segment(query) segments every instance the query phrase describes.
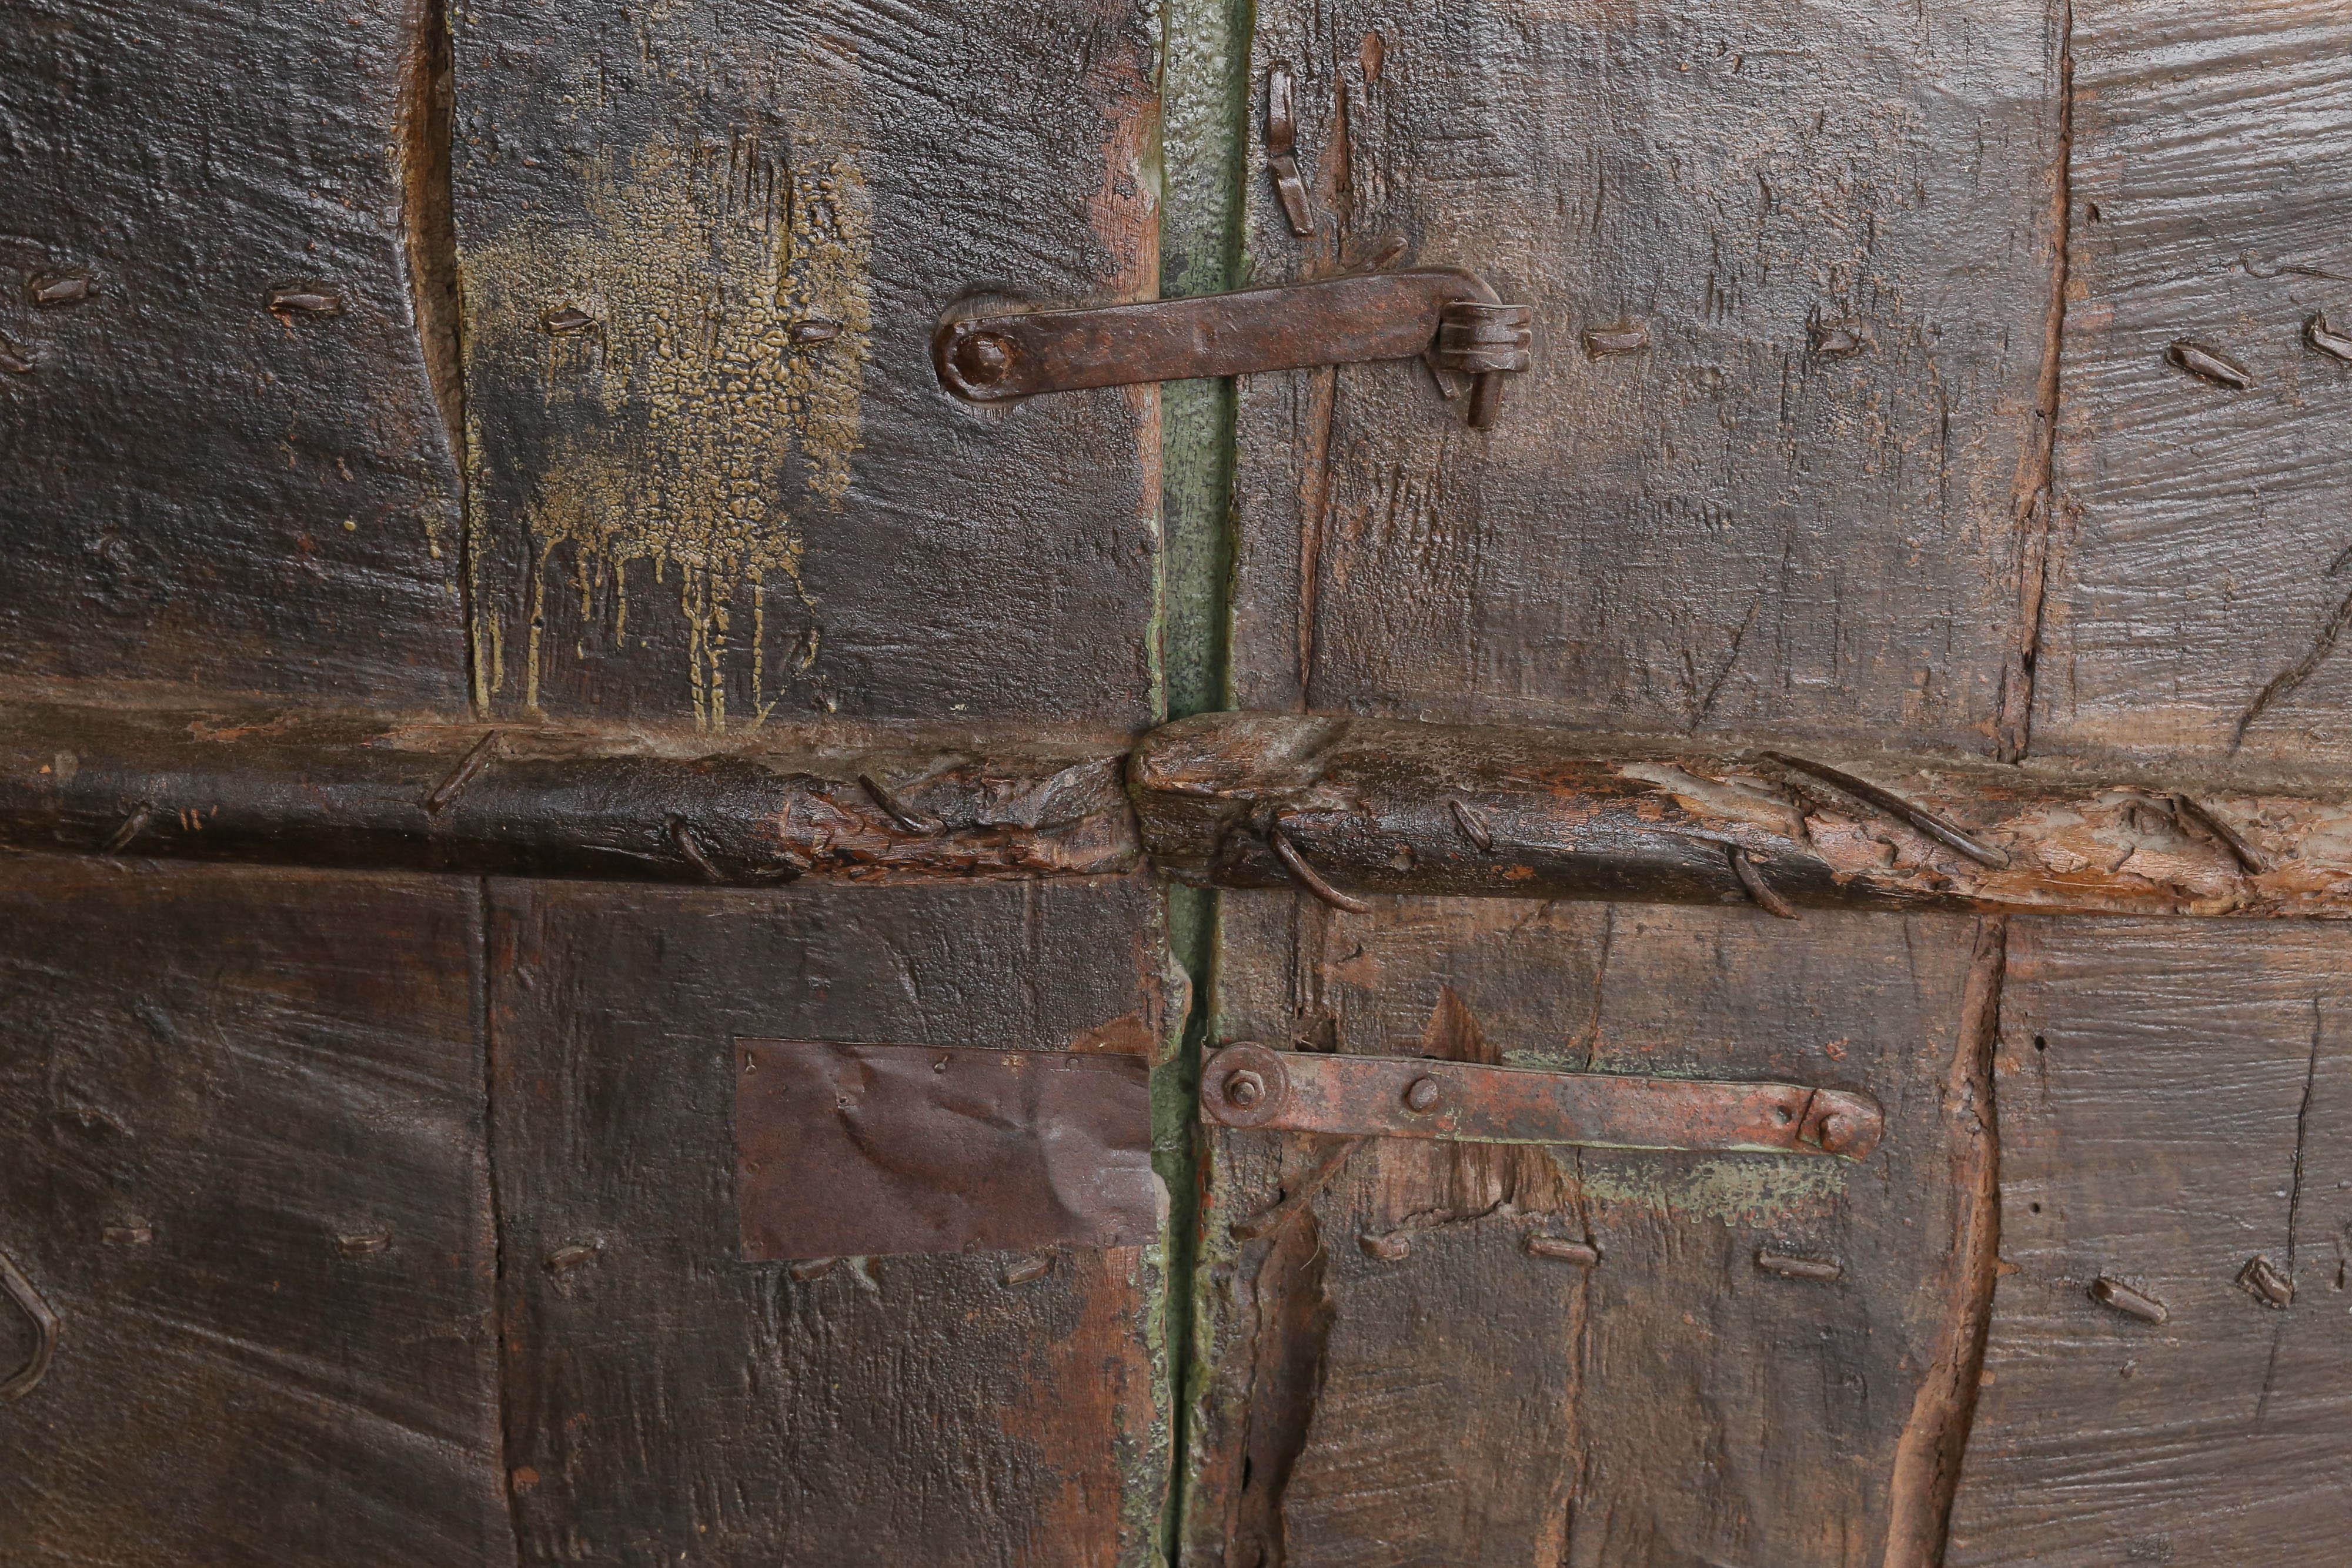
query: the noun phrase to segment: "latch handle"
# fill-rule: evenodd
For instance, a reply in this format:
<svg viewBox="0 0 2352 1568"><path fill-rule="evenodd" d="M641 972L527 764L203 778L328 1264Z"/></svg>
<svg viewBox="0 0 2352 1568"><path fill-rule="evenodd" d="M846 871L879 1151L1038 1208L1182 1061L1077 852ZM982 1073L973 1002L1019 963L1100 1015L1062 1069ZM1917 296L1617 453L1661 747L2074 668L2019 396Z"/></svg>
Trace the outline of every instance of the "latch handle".
<svg viewBox="0 0 2352 1568"><path fill-rule="evenodd" d="M947 321L933 337L934 367L944 388L968 402L992 403L1047 392L1403 358L1424 358L1447 396L1454 396L1461 376L1471 378L1470 424L1491 424L1499 405L1502 377L1530 367L1532 307L1501 303L1484 281L1459 268L1432 267L1352 275L1317 282L1123 305L1016 313Z"/></svg>
<svg viewBox="0 0 2352 1568"><path fill-rule="evenodd" d="M1332 1134L1488 1143L1549 1144L1650 1150L1749 1152L1866 1159L1884 1134L1884 1114L1875 1101L1858 1092L1782 1082L1713 1081L1528 1070L1437 1060L1277 1051L1243 1041L1219 1051L1204 1066L1201 1100L1207 1119L1228 1126Z"/></svg>

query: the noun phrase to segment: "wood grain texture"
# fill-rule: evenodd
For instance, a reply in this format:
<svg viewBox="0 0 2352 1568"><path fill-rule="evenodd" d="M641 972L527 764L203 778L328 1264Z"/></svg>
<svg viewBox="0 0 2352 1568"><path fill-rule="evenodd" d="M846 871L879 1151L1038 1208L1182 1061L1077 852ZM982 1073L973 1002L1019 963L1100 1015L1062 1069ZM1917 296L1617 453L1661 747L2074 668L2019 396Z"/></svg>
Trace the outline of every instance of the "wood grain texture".
<svg viewBox="0 0 2352 1568"><path fill-rule="evenodd" d="M99 677L448 710L465 706L457 470L424 350L404 241L406 164L427 153L417 101L427 68L424 6L414 0L368 0L327 10L259 4L99 8L13 0L0 21L0 121L7 125L9 212L0 246L0 522L8 536L10 590L0 603L0 674ZM279 289L332 301L331 311L270 308Z"/></svg>
<svg viewBox="0 0 2352 1568"><path fill-rule="evenodd" d="M988 7L841 0L782 8L729 0L566 15L529 0L493 0L457 17L457 215L466 289L478 696L498 710L689 718L713 728L809 714L941 718L954 712L1142 724L1154 710L1157 517L1157 393L1146 388L1057 397L992 413L960 404L938 387L927 345L940 316L974 287L1056 304L1149 298L1157 288L1156 209L1149 170L1156 125L1149 8L1132 0Z"/></svg>
<svg viewBox="0 0 2352 1568"><path fill-rule="evenodd" d="M2340 1560L2352 1513L2344 1481L2352 1335L2345 1274L2352 1248L2352 1015L2343 996L2352 942L2333 928L2289 927L2258 933L2118 921L2056 923L2013 921L1997 1069L2001 1134L2001 1266L1974 1430L1954 1509L1951 1564L2330 1563ZM2093 1302L2087 1289L2101 1274L2117 1278L2164 1304L2169 1320L2153 1325ZM2293 1285L2291 1305L2273 1308L2235 1281L2257 1255Z"/></svg>
<svg viewBox="0 0 2352 1568"><path fill-rule="evenodd" d="M747 894L495 883L493 942L495 1144L506 1247L507 1434L524 1559L638 1564L854 1562L877 1564L1141 1564L1153 1548L1169 1456L1155 1334L1161 1266L1156 1248L1047 1253L1048 1271L1024 1281L1007 1254L847 1260L812 1279L739 1260L731 1114L734 1039L739 1035L1029 1048L1147 1049L1160 1037L1149 883Z"/></svg>
<svg viewBox="0 0 2352 1568"><path fill-rule="evenodd" d="M2305 341L2313 317L2352 321L2352 260L2341 216L2352 196L2352 130L2341 110L2352 79L2352 17L2323 5L2216 8L2182 0L2076 0L2072 43L2075 85L2070 261L2050 563L2037 684L2034 749L2230 757L2339 774L2352 753L2352 664L2336 648L2352 614L2343 502L2352 466L2341 433L2352 410L2352 366ZM2199 344L2246 371L2253 384L2232 391L2168 362L2178 342Z"/></svg>
<svg viewBox="0 0 2352 1568"><path fill-rule="evenodd" d="M1306 1050L1435 1055L1570 1070L1774 1078L1867 1091L1886 1108L1886 1141L1866 1166L1746 1156L1458 1148L1217 1132L1201 1280L1204 1359L1187 1561L1198 1564L1882 1563L1897 1460L1915 1419L1945 1420L1920 1391L1972 1299L1965 1251L1983 1127L1952 1082L1977 1044L1965 1027L1976 927L1954 917L1816 916L1796 928L1759 915L1496 901L1388 900L1360 917L1270 893L1226 894L1216 1034ZM1843 1278L1825 1284L1760 1270L1759 1249L1838 1261ZM1591 1270L1527 1251L1529 1236L1592 1242L1601 1258Z"/></svg>
<svg viewBox="0 0 2352 1568"><path fill-rule="evenodd" d="M2200 793L2074 769L1963 765L1879 753L1717 751L1548 730L1426 725L1295 715L1223 714L1179 721L1145 736L1130 758L1127 779L1155 865L1185 881L1241 888L1294 885L1274 834L1342 893L1631 900L1736 904L1780 899L1785 905L2339 918L2352 915L2352 800L2238 789ZM1736 852L1766 895L1744 886Z"/></svg>
<svg viewBox="0 0 2352 1568"><path fill-rule="evenodd" d="M1298 77L1299 150L1323 226L1295 242L1253 143L1247 249L1260 282L1328 274L1401 235L1413 262L1465 266L1537 311L1538 367L1512 382L1495 429L1473 433L1409 363L1252 378L1243 387L1238 442L1235 686L1241 706L1330 708L1459 721L1531 719L1688 734L1763 725L1786 737L1906 737L1978 750L1990 744L2016 619L2017 484L2042 446L2036 406L2053 248L2057 45L2041 0L1996 0L1989 6L1767 5L1727 0L1635 13L1587 5L1285 4L1258 7L1255 59L1288 62ZM1586 334L1631 323L1649 347L1621 353Z"/></svg>
<svg viewBox="0 0 2352 1568"><path fill-rule="evenodd" d="M497 1263L485 1155L478 894L467 883L16 856L0 872L0 1245L62 1318L60 1349L45 1380L0 1413L9 1484L0 1490L0 1535L11 1563L162 1568L167 1565L488 1564L513 1561L501 1475L492 1300Z"/></svg>
<svg viewBox="0 0 2352 1568"><path fill-rule="evenodd" d="M1003 727L780 726L730 736L573 725L415 723L372 714L277 706L134 709L0 701L0 847L296 864L770 885L803 877L863 883L1115 873L1133 867L1140 854L1122 789L1118 737L1006 733Z"/></svg>

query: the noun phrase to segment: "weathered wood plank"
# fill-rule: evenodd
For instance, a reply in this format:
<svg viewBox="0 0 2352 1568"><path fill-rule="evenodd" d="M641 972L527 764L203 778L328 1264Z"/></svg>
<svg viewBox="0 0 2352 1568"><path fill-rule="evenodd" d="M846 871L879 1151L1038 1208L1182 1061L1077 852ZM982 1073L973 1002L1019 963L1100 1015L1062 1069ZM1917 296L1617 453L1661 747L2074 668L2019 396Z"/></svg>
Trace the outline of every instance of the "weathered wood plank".
<svg viewBox="0 0 2352 1568"><path fill-rule="evenodd" d="M485 1156L478 893L467 883L16 856L0 872L0 1247L61 1318L61 1340L46 1378L0 1414L9 1484L0 1490L0 1535L12 1563L160 1568L179 1564L483 1564L514 1560L500 1463L493 1292L498 1264Z"/></svg>
<svg viewBox="0 0 2352 1568"><path fill-rule="evenodd" d="M1187 1561L1201 1564L1622 1564L1721 1561L1880 1565L1895 1513L1934 1489L1895 1479L1906 1449L1932 1445L1950 1419L1937 1369L1975 1302L1969 1252L1984 1135L1969 1087L1983 1005L1969 1006L1979 937L1965 918L1823 915L1793 928L1759 915L1492 901L1405 900L1356 917L1280 894L1227 894L1215 1034L1299 1049L1433 1055L1602 1071L1771 1078L1865 1090L1886 1108L1887 1137L1871 1162L1461 1147L1216 1132L1201 1283L1206 1357ZM1838 1261L1837 1282L1791 1279L1759 1268L1759 1250ZM1527 1250L1531 1236L1595 1244L1591 1269Z"/></svg>
<svg viewBox="0 0 2352 1568"><path fill-rule="evenodd" d="M1260 281L1327 275L1402 236L1411 260L1465 266L1537 311L1538 367L1514 381L1496 428L1478 434L1407 363L1249 378L1239 412L1234 669L1241 706L1332 708L1457 721L1544 719L1655 734L1769 726L1776 734L1989 747L2016 636L2019 486L2044 449L2037 411L2053 255L2057 47L2042 0L1968 6L1776 5L1733 0L1639 11L1480 2L1443 7L1354 0L1259 6L1255 57L1297 76L1298 151L1321 226L1295 241L1254 139L1247 246ZM1591 333L1622 326L1647 345L1622 352Z"/></svg>
<svg viewBox="0 0 2352 1568"><path fill-rule="evenodd" d="M466 704L457 473L427 361L439 294L410 275L408 240L426 251L430 219L410 183L433 162L431 19L414 0L364 0L330 9L252 3L107 9L18 0L0 25L0 122L8 126L8 216L0 241L0 518L9 539L9 591L0 598L0 674L100 678L458 710Z"/></svg>
<svg viewBox="0 0 2352 1568"><path fill-rule="evenodd" d="M1038 1048L1152 1050L1161 1031L1150 884L1128 881L747 894L511 883L495 884L492 973L496 1145L507 1263L508 1435L524 1556L627 1563L1139 1564L1150 1557L1169 1459L1156 1329L1161 1264L1157 1248L1051 1252L1035 1278L1007 1254L846 1260L822 1272L741 1262L732 1177L734 1038L740 1036Z"/></svg>
<svg viewBox="0 0 2352 1568"><path fill-rule="evenodd" d="M2115 751L2253 760L2326 772L2352 760L2352 666L2336 649L2352 612L2342 497L2352 484L2352 452L2341 436L2352 409L2352 366L2305 337L2315 318L2352 327L2352 256L2341 215L2352 199L2352 128L2341 110L2352 82L2352 17L2324 5L2214 7L2189 0L2078 0L2072 7L2074 99L2069 305L2063 320L2063 397L2033 734L2035 751ZM2252 386L2233 391L2170 362L2170 349L2195 343L2246 372Z"/></svg>
<svg viewBox="0 0 2352 1568"><path fill-rule="evenodd" d="M1150 388L1055 398L993 413L959 404L938 388L927 346L940 315L973 287L1057 303L1149 298L1158 275L1150 138L1156 125L1149 7L1131 0L973 8L939 0L909 6L848 0L782 7L730 0L562 13L530 0L494 0L456 17L459 85L455 181L466 286L478 695L499 710L688 717L712 727L808 715L1053 716L1140 726L1153 712L1158 402Z"/></svg>
<svg viewBox="0 0 2352 1568"><path fill-rule="evenodd" d="M731 736L562 726L415 723L373 715L278 708L129 709L0 702L0 846L233 861L764 885L796 879L880 883L980 877L1103 874L1130 869L1140 853L1121 788L1122 743L1118 737L847 724L772 727Z"/></svg>
<svg viewBox="0 0 2352 1568"><path fill-rule="evenodd" d="M2352 1493L2345 1486L2345 1435L2352 1410L2352 1324L2345 1295L2347 1239L2352 1239L2352 1018L2343 993L2352 939L2335 928L2191 929L2153 922L2013 922L1997 1068L2001 1145L2001 1266L1973 1434L1953 1512L1953 1566L2337 1562L2352 1523ZM2162 1303L2168 1321L2153 1324L2093 1301L2088 1289L2106 1275ZM2257 1257L2293 1290L2289 1304L2273 1307L2238 1281Z"/></svg>
<svg viewBox="0 0 2352 1568"><path fill-rule="evenodd" d="M1139 743L1128 769L1146 844L1157 865L1187 881L1245 888L1295 884L1275 835L1341 896L1467 894L1804 906L2065 911L2322 918L2352 917L2352 801L2335 796L2194 791L2066 771L1936 762L1885 754L1796 756L1763 748L1715 754L1551 731L1258 714L1202 716L1157 729Z"/></svg>

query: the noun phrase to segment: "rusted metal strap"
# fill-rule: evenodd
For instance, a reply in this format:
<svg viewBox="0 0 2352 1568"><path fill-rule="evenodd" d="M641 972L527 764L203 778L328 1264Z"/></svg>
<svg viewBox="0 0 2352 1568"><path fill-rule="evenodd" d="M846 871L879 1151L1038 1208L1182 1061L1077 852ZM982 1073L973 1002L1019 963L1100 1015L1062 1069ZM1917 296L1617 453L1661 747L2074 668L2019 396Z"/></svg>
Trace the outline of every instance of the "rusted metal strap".
<svg viewBox="0 0 2352 1568"><path fill-rule="evenodd" d="M1446 1061L1277 1051L1246 1041L1220 1050L1203 1068L1202 1103L1206 1119L1227 1126L1326 1134L1685 1151L1731 1151L1867 1158L1881 1139L1885 1119L1875 1101L1853 1092L1780 1082L1706 1081L1525 1070Z"/></svg>
<svg viewBox="0 0 2352 1568"><path fill-rule="evenodd" d="M1234 712L1188 718L1145 737L1127 774L1152 862L1183 882L1231 888L1300 887L1343 913L1365 914L1376 896L1468 895L1737 904L1794 919L1810 907L2352 918L2352 796L2222 786L2193 792L2179 786L1879 755L1832 760L1780 751L1677 750L1538 730Z"/></svg>
<svg viewBox="0 0 2352 1568"><path fill-rule="evenodd" d="M1037 311L950 320L934 336L934 361L942 386L970 402L998 402L1048 392L1384 360L1424 358L1449 397L1465 376L1473 387L1470 423L1483 426L1494 418L1503 375L1529 368L1532 308L1501 303L1483 280L1455 268L1420 268L1361 274L1303 284L1108 307Z"/></svg>

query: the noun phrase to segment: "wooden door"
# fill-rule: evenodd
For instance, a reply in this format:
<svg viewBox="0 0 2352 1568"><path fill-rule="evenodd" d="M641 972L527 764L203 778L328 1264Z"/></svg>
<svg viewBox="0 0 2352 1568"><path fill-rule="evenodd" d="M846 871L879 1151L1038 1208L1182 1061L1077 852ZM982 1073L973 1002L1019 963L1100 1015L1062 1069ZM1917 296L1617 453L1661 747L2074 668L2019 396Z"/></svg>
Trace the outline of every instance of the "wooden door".
<svg viewBox="0 0 2352 1568"><path fill-rule="evenodd" d="M1986 5L941 2L83 9L12 0L0 49L18 214L0 235L7 580L0 627L0 1539L36 1563L1879 1565L2336 1561L2344 1540L2352 1048L2343 423L2352 395L2347 22L2317 6L1996 0ZM1533 312L1534 357L1484 429L1410 360L1057 392L992 408L949 395L930 342L943 319L1454 267ZM1885 1124L1868 1156L1261 1132L1202 1117L1203 1060L1238 1040L1318 1059L1425 1057L1573 1079L1777 1082L1868 1097ZM773 1174L806 1124L757 1122L759 1063L852 1062L920 1112Z"/></svg>

